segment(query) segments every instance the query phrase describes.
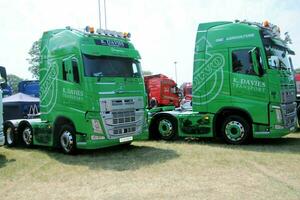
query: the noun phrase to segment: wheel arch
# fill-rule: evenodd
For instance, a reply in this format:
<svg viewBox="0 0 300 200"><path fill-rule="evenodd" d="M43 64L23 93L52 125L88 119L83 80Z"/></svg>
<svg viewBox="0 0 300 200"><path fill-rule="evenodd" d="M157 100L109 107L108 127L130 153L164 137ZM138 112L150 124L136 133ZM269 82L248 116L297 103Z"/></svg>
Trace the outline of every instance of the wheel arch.
<svg viewBox="0 0 300 200"><path fill-rule="evenodd" d="M221 136L221 124L225 117L229 116L230 115L237 115L244 118L246 120L250 123L253 123L253 120L249 112L244 109L235 107L225 107L218 111L214 117L213 124L214 136L218 136L217 137ZM251 125L250 128L252 129Z"/></svg>
<svg viewBox="0 0 300 200"><path fill-rule="evenodd" d="M32 126L29 121L25 120L23 120L19 122L17 129L18 134L22 134L23 131L26 126L30 127L32 130Z"/></svg>

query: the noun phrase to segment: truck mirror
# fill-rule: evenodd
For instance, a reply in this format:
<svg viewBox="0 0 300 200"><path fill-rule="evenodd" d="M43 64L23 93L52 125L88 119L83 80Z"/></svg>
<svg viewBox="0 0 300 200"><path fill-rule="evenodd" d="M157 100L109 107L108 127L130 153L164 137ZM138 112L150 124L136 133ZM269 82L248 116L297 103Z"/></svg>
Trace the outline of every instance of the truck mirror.
<svg viewBox="0 0 300 200"><path fill-rule="evenodd" d="M256 75L257 74L258 76L262 76L263 74L263 69L259 59L260 59L259 49L256 47L249 51L252 60L253 68L253 69Z"/></svg>
<svg viewBox="0 0 300 200"><path fill-rule="evenodd" d="M271 68L279 68L280 62L278 57L276 56L272 56L268 59L268 63Z"/></svg>
<svg viewBox="0 0 300 200"><path fill-rule="evenodd" d="M4 67L0 66L0 81L1 87L3 83L4 84L7 85L5 84L7 81L6 69Z"/></svg>
<svg viewBox="0 0 300 200"><path fill-rule="evenodd" d="M0 86L2 89L7 88L7 76L5 67L0 66Z"/></svg>

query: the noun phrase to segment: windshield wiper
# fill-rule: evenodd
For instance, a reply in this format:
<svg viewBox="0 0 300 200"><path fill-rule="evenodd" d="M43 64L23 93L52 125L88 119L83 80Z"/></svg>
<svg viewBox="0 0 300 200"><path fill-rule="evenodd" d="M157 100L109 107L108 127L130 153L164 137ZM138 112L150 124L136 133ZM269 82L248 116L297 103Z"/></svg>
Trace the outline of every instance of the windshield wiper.
<svg viewBox="0 0 300 200"><path fill-rule="evenodd" d="M101 72L96 72L98 73L93 73L93 76L96 77L97 77L97 81L98 83L101 79L102 76L103 78L103 73Z"/></svg>

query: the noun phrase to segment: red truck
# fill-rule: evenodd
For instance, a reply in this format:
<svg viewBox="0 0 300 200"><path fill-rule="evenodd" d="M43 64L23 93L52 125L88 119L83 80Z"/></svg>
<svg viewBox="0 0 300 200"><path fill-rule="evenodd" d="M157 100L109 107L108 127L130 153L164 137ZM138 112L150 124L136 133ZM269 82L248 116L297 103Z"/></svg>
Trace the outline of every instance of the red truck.
<svg viewBox="0 0 300 200"><path fill-rule="evenodd" d="M296 90L296 95L297 109L298 125L299 127L300 123L300 74L298 73L295 74Z"/></svg>
<svg viewBox="0 0 300 200"><path fill-rule="evenodd" d="M154 75L144 76L145 85L148 96L149 107L161 106L165 106L174 105L175 107L179 107L180 103L179 90L175 81L162 74L158 74Z"/></svg>
<svg viewBox="0 0 300 200"><path fill-rule="evenodd" d="M183 93L183 96L186 101L191 101L192 99L192 83L188 82L185 82L187 83L183 83L181 86L181 89Z"/></svg>
<svg viewBox="0 0 300 200"><path fill-rule="evenodd" d="M299 99L300 97L300 74L295 74L296 88L297 99Z"/></svg>

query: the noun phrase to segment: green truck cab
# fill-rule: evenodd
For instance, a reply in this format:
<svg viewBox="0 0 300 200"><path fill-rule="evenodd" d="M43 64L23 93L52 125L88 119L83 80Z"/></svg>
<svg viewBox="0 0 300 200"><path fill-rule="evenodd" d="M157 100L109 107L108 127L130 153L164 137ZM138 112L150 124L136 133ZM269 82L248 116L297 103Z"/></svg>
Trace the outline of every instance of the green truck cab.
<svg viewBox="0 0 300 200"><path fill-rule="evenodd" d="M193 92L192 111L179 110L150 113L150 131L152 137L159 137L167 140L173 139L177 136L184 137L207 137L222 136L226 142L233 144L239 144L247 142L252 138L278 138L290 133L296 129L296 104L295 100L296 94L291 59L288 54L295 54L287 45L289 39L288 34L285 40L281 39L278 27L267 22L263 24L242 21L235 22L216 22L200 24L198 28L195 47L193 75Z"/></svg>
<svg viewBox="0 0 300 200"><path fill-rule="evenodd" d="M146 94L139 60L140 56L128 38L129 34L105 30L98 30L96 34L91 27L87 27L86 32L67 27L67 28L48 31L43 34L41 41L40 86L40 118L24 120L12 120L5 122L5 132L12 141L7 145L12 146L19 142L23 142L26 146L37 145L59 147L66 153L72 153L77 149L94 149L129 143L136 139L148 138L146 104Z"/></svg>

